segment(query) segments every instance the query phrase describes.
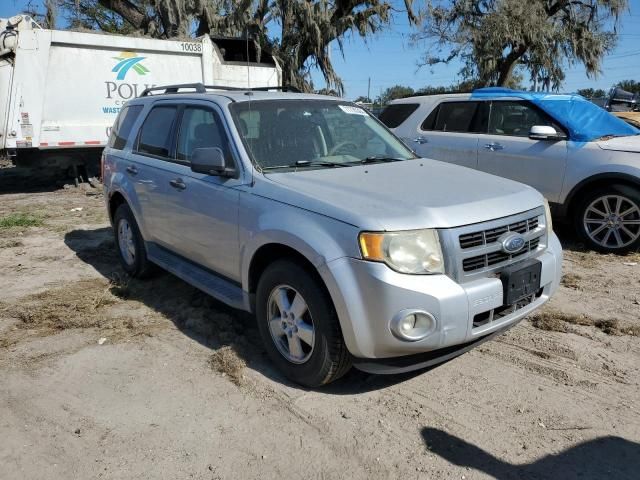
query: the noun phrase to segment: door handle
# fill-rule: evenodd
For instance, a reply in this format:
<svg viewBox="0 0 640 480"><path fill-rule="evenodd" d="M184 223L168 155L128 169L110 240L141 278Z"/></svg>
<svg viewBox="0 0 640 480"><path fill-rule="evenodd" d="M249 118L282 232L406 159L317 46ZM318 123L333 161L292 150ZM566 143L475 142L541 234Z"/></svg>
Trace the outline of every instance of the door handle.
<svg viewBox="0 0 640 480"><path fill-rule="evenodd" d="M126 166L126 170L129 174L133 175L135 175L138 173L138 169L135 166L131 165L127 167Z"/></svg>
<svg viewBox="0 0 640 480"><path fill-rule="evenodd" d="M429 141L428 139L422 136L421 136L414 139L413 140L414 143L417 143L421 145L424 144L428 143Z"/></svg>
<svg viewBox="0 0 640 480"><path fill-rule="evenodd" d="M171 186L179 190L183 190L186 189L186 185L182 180L181 178L176 178L178 179L174 179L169 182Z"/></svg>
<svg viewBox="0 0 640 480"><path fill-rule="evenodd" d="M491 142L493 143L485 144L484 148L489 150L491 151L495 151L504 149L504 146L499 143Z"/></svg>

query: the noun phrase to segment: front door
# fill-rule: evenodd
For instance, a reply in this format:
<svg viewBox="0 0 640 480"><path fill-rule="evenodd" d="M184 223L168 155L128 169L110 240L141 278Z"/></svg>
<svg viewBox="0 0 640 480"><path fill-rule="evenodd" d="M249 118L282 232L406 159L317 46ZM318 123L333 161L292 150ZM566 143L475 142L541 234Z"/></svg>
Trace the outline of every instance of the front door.
<svg viewBox="0 0 640 480"><path fill-rule="evenodd" d="M479 134L478 157L478 169L490 173L527 184L537 189L551 202L559 201L567 160L567 140L534 140L529 138L529 131L533 125L548 125L563 133L562 127L532 104L521 101L492 101L490 108L487 134Z"/></svg>
<svg viewBox="0 0 640 480"><path fill-rule="evenodd" d="M237 169L231 153L228 137L222 117L213 104L207 102L188 104L180 112L177 133L175 161L171 169L172 177L168 182L170 192L167 213L170 221L167 226L171 231L171 249L182 256L223 276L235 281L240 281L240 257L238 233L239 191L236 187L242 184L242 180L192 172L190 167L191 157L197 148L219 147L223 150L229 167Z"/></svg>

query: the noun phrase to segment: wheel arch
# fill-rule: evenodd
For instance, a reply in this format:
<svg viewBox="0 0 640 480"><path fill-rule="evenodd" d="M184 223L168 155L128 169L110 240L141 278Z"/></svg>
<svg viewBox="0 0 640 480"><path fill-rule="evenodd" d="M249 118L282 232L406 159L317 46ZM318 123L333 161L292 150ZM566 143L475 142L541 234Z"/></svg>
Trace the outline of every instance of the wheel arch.
<svg viewBox="0 0 640 480"><path fill-rule="evenodd" d="M588 192L598 188L605 187L614 184L620 184L629 186L640 190L640 178L624 173L612 172L594 175L583 180L576 185L567 196L562 208L560 212L562 216L572 217L576 208L583 197Z"/></svg>
<svg viewBox="0 0 640 480"><path fill-rule="evenodd" d="M331 297L325 283L313 262L306 256L297 249L283 243L272 242L261 245L254 253L251 258L249 265L246 285L250 298L250 303L251 311L255 313L255 296L260 278L269 265L277 261L287 259L292 260L311 274L325 290L330 299Z"/></svg>
<svg viewBox="0 0 640 480"><path fill-rule="evenodd" d="M113 222L114 216L117 209L120 205L124 204L128 204L127 200L121 192L117 191L110 196L108 205L108 209L109 217L112 224Z"/></svg>

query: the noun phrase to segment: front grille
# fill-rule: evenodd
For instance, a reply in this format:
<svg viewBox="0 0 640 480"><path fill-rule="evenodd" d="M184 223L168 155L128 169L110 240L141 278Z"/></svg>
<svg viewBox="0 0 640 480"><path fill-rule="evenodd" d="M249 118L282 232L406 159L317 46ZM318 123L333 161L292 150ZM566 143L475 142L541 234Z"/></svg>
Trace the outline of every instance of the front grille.
<svg viewBox="0 0 640 480"><path fill-rule="evenodd" d="M465 249L477 247L490 244L496 242L501 235L509 231L523 234L538 228L538 216L535 216L528 219L491 229L468 233L459 236L459 243L461 248Z"/></svg>
<svg viewBox="0 0 640 480"><path fill-rule="evenodd" d="M539 245L541 236L527 242L524 248L515 254L511 254L501 251L490 252L490 253L467 258L463 260L463 270L466 272L471 272L493 266L516 258L536 250Z"/></svg>
<svg viewBox="0 0 640 480"><path fill-rule="evenodd" d="M440 240L446 260L445 269L449 277L462 284L473 281L485 275L485 272L498 272L505 267L528 258L539 256L546 247L547 243L546 226L544 219L544 210L542 206L509 216L448 229L439 230ZM525 243L521 250L511 255L503 251L501 243L498 239L507 232L521 234Z"/></svg>

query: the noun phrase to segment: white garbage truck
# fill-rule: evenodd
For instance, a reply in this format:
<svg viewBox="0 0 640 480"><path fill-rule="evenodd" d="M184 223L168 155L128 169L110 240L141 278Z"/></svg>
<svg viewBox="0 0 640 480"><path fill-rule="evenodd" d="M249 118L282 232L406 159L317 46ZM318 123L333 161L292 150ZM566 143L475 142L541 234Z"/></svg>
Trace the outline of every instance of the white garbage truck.
<svg viewBox="0 0 640 480"><path fill-rule="evenodd" d="M114 120L124 102L139 95L147 88L159 85L191 83L232 87L277 87L281 85L281 70L274 58L264 53L258 57L252 42L241 39L204 36L194 39L175 41L59 30L42 29L29 15L20 15L7 19L0 19L0 153L10 158L16 166L44 169L68 170L77 177L79 169L86 176L96 172L101 152L108 138Z"/></svg>

